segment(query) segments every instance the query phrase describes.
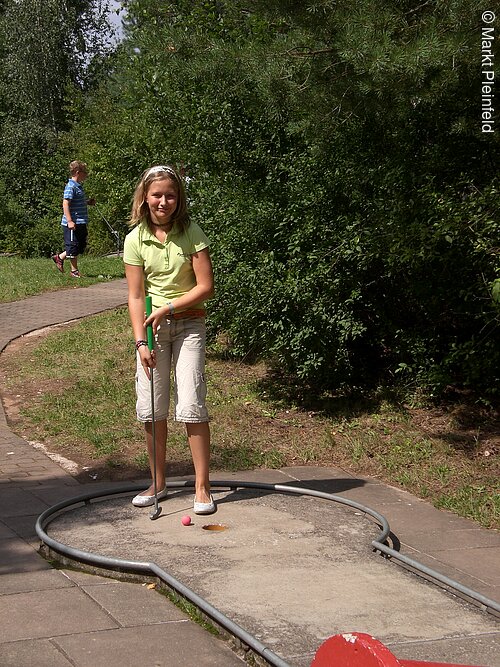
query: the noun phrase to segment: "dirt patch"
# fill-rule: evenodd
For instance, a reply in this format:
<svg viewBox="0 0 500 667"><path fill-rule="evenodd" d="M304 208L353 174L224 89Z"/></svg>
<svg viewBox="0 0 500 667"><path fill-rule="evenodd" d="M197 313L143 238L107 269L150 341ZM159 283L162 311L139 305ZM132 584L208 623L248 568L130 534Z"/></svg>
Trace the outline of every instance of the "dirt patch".
<svg viewBox="0 0 500 667"><path fill-rule="evenodd" d="M412 409L411 414L412 424L417 428L431 437L447 440L454 449L463 451L468 457L475 458L494 456L500 454L500 421L496 412L486 411L473 404L461 404L439 409Z"/></svg>

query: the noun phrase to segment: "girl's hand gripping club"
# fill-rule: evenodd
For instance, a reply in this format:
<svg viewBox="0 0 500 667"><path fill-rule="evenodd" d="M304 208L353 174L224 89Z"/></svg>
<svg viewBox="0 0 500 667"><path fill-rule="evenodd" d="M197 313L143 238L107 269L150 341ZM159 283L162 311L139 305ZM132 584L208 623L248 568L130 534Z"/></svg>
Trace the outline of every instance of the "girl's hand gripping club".
<svg viewBox="0 0 500 667"><path fill-rule="evenodd" d="M152 441L153 469L154 508L149 515L151 520L157 519L160 516L162 509L158 504L156 474L157 476L156 445L155 412L154 407L154 390L153 369L151 366L149 370L150 374L151 409L152 423L151 431ZM154 339L152 326L151 324L146 327L148 347L151 352L154 348ZM146 317L152 314L152 300L151 296L146 296L145 304L146 308Z"/></svg>

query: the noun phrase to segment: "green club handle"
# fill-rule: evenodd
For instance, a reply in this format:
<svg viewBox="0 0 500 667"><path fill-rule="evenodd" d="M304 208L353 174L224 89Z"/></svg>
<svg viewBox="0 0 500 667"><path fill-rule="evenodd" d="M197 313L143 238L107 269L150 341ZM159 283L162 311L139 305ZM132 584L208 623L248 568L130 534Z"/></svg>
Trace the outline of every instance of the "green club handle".
<svg viewBox="0 0 500 667"><path fill-rule="evenodd" d="M148 348L152 351L154 348L154 344L153 329L151 324L147 326L147 336ZM147 317L152 314L152 297L147 295L145 300L146 312Z"/></svg>

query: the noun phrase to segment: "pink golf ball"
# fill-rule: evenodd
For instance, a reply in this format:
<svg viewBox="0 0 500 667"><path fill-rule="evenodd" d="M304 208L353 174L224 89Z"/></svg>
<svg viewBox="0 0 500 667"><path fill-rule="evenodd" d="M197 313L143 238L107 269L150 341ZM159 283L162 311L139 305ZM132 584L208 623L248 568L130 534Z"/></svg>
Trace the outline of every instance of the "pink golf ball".
<svg viewBox="0 0 500 667"><path fill-rule="evenodd" d="M181 518L181 523L185 526L187 526L191 525L191 517L188 515L186 515Z"/></svg>

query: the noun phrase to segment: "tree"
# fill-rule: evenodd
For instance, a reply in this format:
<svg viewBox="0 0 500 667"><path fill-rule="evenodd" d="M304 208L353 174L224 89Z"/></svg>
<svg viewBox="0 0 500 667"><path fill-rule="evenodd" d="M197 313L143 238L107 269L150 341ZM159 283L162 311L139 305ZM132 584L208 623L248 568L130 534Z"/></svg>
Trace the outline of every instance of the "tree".
<svg viewBox="0 0 500 667"><path fill-rule="evenodd" d="M97 0L43 0L5 0L0 16L0 47L2 51L2 63L0 67L1 105L0 181L14 208L20 210L28 227L32 226L37 218L46 214L51 208L52 196L46 182L58 144L60 132L69 128L68 101L91 86L96 72L96 63L102 61L110 47L109 38L111 34L107 18L107 5ZM15 227L11 227L13 237L6 243L17 244Z"/></svg>

